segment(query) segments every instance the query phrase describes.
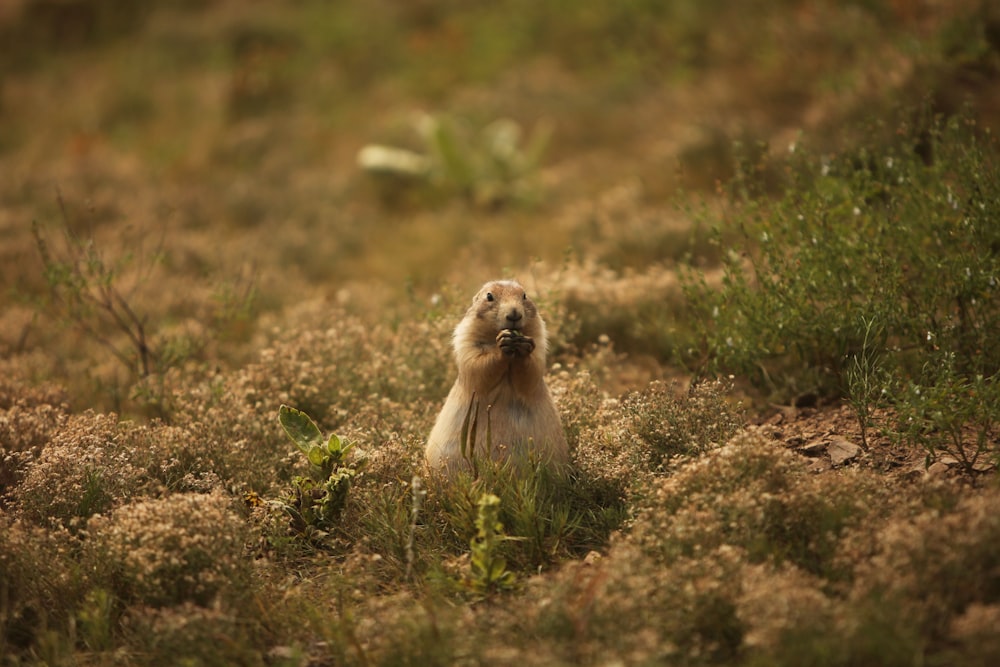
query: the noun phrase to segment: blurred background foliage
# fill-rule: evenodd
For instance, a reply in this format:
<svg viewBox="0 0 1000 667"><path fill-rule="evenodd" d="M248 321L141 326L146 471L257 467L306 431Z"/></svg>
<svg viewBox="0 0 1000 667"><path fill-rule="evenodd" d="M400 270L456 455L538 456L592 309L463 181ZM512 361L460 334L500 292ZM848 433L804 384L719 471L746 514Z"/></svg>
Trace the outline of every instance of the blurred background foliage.
<svg viewBox="0 0 1000 667"><path fill-rule="evenodd" d="M950 116L968 105L984 127L1000 116L1000 16L993 3L971 0L943 3L924 0L696 2L379 0L370 2L190 0L13 0L0 9L0 215L1 345L6 355L27 353L32 374L97 381L107 388L130 382L117 371L94 367L76 328L39 320L39 303L51 299L30 231L32 221L55 239L68 229L66 257L80 238L92 243L107 257L134 260L115 275L134 306L149 320L165 358L237 362L247 359L273 322L287 317L288 295L342 304L354 312L402 311L453 284L465 290L500 272L534 277L532 288L560 286L560 297L578 323L572 345L587 345L607 333L620 348L667 363L677 355L680 290L665 274L684 257L709 270L723 259L710 237L721 183L748 173L762 193L777 192L788 180L777 156L804 134L817 154L834 154L859 137L859 122L872 116L904 118L909 108ZM376 179L358 168L357 156L367 145L386 145L428 156L442 166L429 187ZM489 130L516 128L512 149L498 154ZM415 131L422 117L450 130L431 140ZM62 351L54 364L37 353L55 346ZM885 124L886 143L897 129Z"/></svg>

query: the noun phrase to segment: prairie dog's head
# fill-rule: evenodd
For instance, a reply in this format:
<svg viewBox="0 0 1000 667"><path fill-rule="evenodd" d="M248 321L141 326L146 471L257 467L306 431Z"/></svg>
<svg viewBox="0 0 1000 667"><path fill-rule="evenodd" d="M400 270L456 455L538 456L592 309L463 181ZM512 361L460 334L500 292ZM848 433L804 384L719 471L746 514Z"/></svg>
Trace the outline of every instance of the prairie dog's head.
<svg viewBox="0 0 1000 667"><path fill-rule="evenodd" d="M491 341L501 330L508 329L516 330L528 336L544 338L545 332L544 324L533 301L529 298L524 288L519 282L509 280L487 282L474 297L472 304L466 314L463 324L470 326L478 334Z"/></svg>

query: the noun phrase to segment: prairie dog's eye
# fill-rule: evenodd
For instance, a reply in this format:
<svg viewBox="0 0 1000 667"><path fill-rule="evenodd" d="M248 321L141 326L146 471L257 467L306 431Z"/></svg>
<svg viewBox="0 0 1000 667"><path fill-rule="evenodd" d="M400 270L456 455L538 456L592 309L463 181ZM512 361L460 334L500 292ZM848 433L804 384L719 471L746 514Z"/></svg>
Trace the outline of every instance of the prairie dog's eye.
<svg viewBox="0 0 1000 667"><path fill-rule="evenodd" d="M492 293L488 292L486 295L486 300L490 302L494 301L494 297Z"/></svg>
<svg viewBox="0 0 1000 667"><path fill-rule="evenodd" d="M523 300L525 300L525 302L528 298L526 293L524 293L523 296Z"/></svg>

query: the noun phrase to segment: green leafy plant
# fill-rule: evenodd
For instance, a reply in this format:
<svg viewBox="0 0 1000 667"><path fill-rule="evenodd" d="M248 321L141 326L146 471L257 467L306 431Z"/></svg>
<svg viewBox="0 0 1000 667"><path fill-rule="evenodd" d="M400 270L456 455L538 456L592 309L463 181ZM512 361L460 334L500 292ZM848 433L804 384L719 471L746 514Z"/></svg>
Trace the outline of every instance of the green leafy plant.
<svg viewBox="0 0 1000 667"><path fill-rule="evenodd" d="M355 444L334 434L325 439L318 427L306 413L282 404L279 409L279 420L286 434L307 458L311 467L310 477L297 476L292 479L292 492L285 505L291 519L291 526L294 532L316 542L322 542L336 524L346 505L349 490L358 470L347 462Z"/></svg>
<svg viewBox="0 0 1000 667"><path fill-rule="evenodd" d="M478 511L475 523L477 532L470 542L471 551L469 576L466 583L474 591L483 594L512 589L515 585L516 575L507 568L506 559L498 554L500 546L505 540L512 539L505 534L503 526L499 519L501 502L499 497L489 493L481 496L477 505Z"/></svg>
<svg viewBox="0 0 1000 667"><path fill-rule="evenodd" d="M542 159L551 134L550 126L543 123L537 126L531 136L525 139L522 126L514 120L503 118L493 121L477 131L471 130L458 120L445 115L421 115L414 124L422 146L420 151L373 144L364 147L357 157L361 168L374 177L390 184L386 189L387 194L406 184L418 185L444 196L460 196L476 206L493 207L509 203L523 203L536 199L536 188L532 178Z"/></svg>

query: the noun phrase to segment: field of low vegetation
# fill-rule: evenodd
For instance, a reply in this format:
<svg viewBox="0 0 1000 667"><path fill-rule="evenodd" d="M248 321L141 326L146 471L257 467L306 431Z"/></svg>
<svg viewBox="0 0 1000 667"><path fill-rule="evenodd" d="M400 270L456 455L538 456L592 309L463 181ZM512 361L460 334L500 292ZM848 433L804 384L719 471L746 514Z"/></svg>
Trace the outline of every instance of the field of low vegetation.
<svg viewBox="0 0 1000 667"><path fill-rule="evenodd" d="M349 0L8 0L0 11L0 666L654 665L981 666L1000 664L1000 26L996 2L915 0L550 0ZM422 446L455 376L450 335L480 284L513 277L525 284L549 326L549 381L573 459L567 475L481 463L474 474L446 480L424 469Z"/></svg>

